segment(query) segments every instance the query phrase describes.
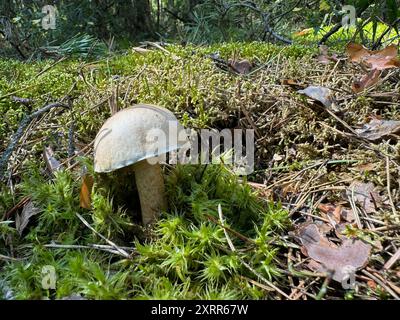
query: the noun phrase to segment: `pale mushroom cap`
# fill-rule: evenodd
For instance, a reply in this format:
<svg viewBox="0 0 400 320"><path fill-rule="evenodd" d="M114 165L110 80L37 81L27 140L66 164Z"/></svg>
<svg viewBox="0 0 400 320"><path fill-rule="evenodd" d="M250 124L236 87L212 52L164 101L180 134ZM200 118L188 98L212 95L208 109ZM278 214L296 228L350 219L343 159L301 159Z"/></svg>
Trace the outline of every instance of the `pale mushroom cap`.
<svg viewBox="0 0 400 320"><path fill-rule="evenodd" d="M164 108L154 105L140 104L121 110L108 119L97 134L94 145L94 170L97 172L110 172L133 164L139 161L150 158L173 151L183 146L186 141L179 141L179 132L184 129L172 112ZM154 136L158 137L161 132L161 139L154 139ZM162 138L162 134L165 134L165 139Z"/></svg>

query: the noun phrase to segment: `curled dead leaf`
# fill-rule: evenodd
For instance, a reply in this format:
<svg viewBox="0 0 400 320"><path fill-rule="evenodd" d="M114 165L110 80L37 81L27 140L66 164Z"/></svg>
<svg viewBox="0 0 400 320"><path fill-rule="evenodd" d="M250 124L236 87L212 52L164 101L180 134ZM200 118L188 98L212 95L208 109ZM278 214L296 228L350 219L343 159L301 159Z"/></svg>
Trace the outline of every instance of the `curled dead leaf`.
<svg viewBox="0 0 400 320"><path fill-rule="evenodd" d="M16 229L20 235L21 235L23 231L27 226L31 218L32 217L38 214L41 210L35 207L35 206L32 201L28 201L23 208L22 213L17 215L16 218L15 222L16 226Z"/></svg>
<svg viewBox="0 0 400 320"><path fill-rule="evenodd" d="M376 290L377 289L377 285L375 281L373 280L368 280L367 283L368 287L373 290Z"/></svg>
<svg viewBox="0 0 400 320"><path fill-rule="evenodd" d="M369 55L370 53L370 51L361 45L359 44L353 43L349 43L347 46L346 50L348 55L349 55L350 61L355 62L361 62L363 57L365 57Z"/></svg>
<svg viewBox="0 0 400 320"><path fill-rule="evenodd" d="M330 89L324 87L316 86L310 86L303 90L300 90L297 92L305 95L313 99L322 103L325 107L329 107L332 105L333 101L332 93Z"/></svg>
<svg viewBox="0 0 400 320"><path fill-rule="evenodd" d="M368 124L364 124L363 128L355 130L360 137L373 141L378 140L386 136L400 132L400 121L390 120L385 120L373 119Z"/></svg>
<svg viewBox="0 0 400 320"><path fill-rule="evenodd" d="M359 80L355 80L352 85L352 89L354 93L359 93L377 83L381 74L381 70L373 69L365 75Z"/></svg>
<svg viewBox="0 0 400 320"><path fill-rule="evenodd" d="M94 181L93 177L87 174L83 176L82 180L82 184L80 192L80 207L87 209L91 209L91 194Z"/></svg>
<svg viewBox="0 0 400 320"><path fill-rule="evenodd" d="M377 164L375 163L366 163L364 164L360 164L355 166L355 170L356 169L362 173L373 171L375 171L377 166Z"/></svg>
<svg viewBox="0 0 400 320"><path fill-rule="evenodd" d="M54 156L54 152L52 148L50 147L44 147L43 153L43 157L47 168L50 173L54 173L55 172L63 169L62 165L61 164Z"/></svg>
<svg viewBox="0 0 400 320"><path fill-rule="evenodd" d="M340 246L336 246L322 235L315 224L307 224L299 227L296 233L308 256L315 261L310 268L323 272L327 272L331 273L334 280L340 282L346 280L350 272L354 272L362 268L366 265L370 254L371 246L360 240L345 239Z"/></svg>
<svg viewBox="0 0 400 320"><path fill-rule="evenodd" d="M351 61L365 64L372 69L381 70L400 67L400 60L397 58L398 50L397 46L391 45L381 50L375 51L369 50L358 44L350 43L347 47L347 52L349 56Z"/></svg>
<svg viewBox="0 0 400 320"><path fill-rule="evenodd" d="M327 203L329 204L320 204L318 205L318 209L323 212L326 216L330 217L334 222L338 223L343 222L347 222L351 223L355 221L354 212L350 209L345 208L340 205L336 205Z"/></svg>
<svg viewBox="0 0 400 320"><path fill-rule="evenodd" d="M304 86L297 81L293 79L283 79L280 81L281 85L289 86L290 89L295 90L300 90L304 88Z"/></svg>
<svg viewBox="0 0 400 320"><path fill-rule="evenodd" d="M228 62L229 67L235 72L241 74L248 74L251 70L253 66L253 65L250 61L246 60L242 60L238 61L231 59L229 59Z"/></svg>
<svg viewBox="0 0 400 320"><path fill-rule="evenodd" d="M332 62L336 62L339 60L336 54L331 55L330 56L328 52L328 48L326 45L322 45L319 47L320 53L317 58L318 61L323 64L328 64Z"/></svg>
<svg viewBox="0 0 400 320"><path fill-rule="evenodd" d="M340 205L326 204L320 204L318 207L321 212L322 216L329 221L334 230L337 237L343 240L347 238L345 234L348 225L352 225L355 221L355 217L353 211L350 209L345 208Z"/></svg>

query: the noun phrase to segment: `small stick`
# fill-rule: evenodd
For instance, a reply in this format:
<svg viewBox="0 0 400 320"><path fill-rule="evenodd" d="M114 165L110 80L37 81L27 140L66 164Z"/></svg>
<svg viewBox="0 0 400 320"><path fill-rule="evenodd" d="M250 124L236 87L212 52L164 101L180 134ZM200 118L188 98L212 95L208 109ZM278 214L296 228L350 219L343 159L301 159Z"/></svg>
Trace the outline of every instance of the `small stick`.
<svg viewBox="0 0 400 320"><path fill-rule="evenodd" d="M22 104L26 106L31 106L34 102L34 100L33 99L17 97L18 96L11 96L11 100L14 102L16 102Z"/></svg>
<svg viewBox="0 0 400 320"><path fill-rule="evenodd" d="M64 249L95 249L115 254L126 257L118 251L111 248L113 248L112 246L102 245L93 244L89 245L71 245L53 244L45 244L44 246L45 248ZM133 250L132 248L124 248L127 249Z"/></svg>
<svg viewBox="0 0 400 320"><path fill-rule="evenodd" d="M380 232L389 231L393 230L400 229L400 225L389 225L391 226L387 226L377 227L370 230L372 232Z"/></svg>
<svg viewBox="0 0 400 320"><path fill-rule="evenodd" d="M17 210L24 206L30 199L30 197L24 197L12 208L9 211L5 212L2 218L2 220L4 220L9 219L12 214Z"/></svg>
<svg viewBox="0 0 400 320"><path fill-rule="evenodd" d="M400 259L400 249L398 249L394 255L386 262L383 268L385 270L389 270L397 261L398 260Z"/></svg>
<svg viewBox="0 0 400 320"><path fill-rule="evenodd" d="M77 217L83 222L86 227L87 227L102 239L112 246L122 255L126 258L131 258L131 255L124 250L120 248L113 242L102 235L93 228L80 214L76 213Z"/></svg>
<svg viewBox="0 0 400 320"><path fill-rule="evenodd" d="M386 157L386 166L387 184L387 188L389 199L389 201L391 205L392 211L394 215L395 220L399 223L400 222L396 208L394 204L391 192L390 179L390 161L389 157Z"/></svg>
<svg viewBox="0 0 400 320"><path fill-rule="evenodd" d="M251 283L252 284L261 288L262 289L266 290L267 291L274 291L274 290L254 280L244 276L240 276L240 278Z"/></svg>
<svg viewBox="0 0 400 320"><path fill-rule="evenodd" d="M75 129L75 123L71 123L69 128L68 135L68 158L71 158L75 153L74 135Z"/></svg>
<svg viewBox="0 0 400 320"><path fill-rule="evenodd" d="M357 223L357 227L361 230L363 229L363 226L361 222L358 209L355 203L354 192L354 186L351 190L351 196L347 197L349 198L349 202L352 208L356 223Z"/></svg>
<svg viewBox="0 0 400 320"><path fill-rule="evenodd" d="M22 259L15 258L7 256L0 254L0 260L13 261L21 261Z"/></svg>
<svg viewBox="0 0 400 320"><path fill-rule="evenodd" d="M81 149L71 157L66 159L62 162L61 161L61 165L65 165L68 162L77 157L82 155L83 153L83 151L85 151L91 147L94 143L94 139L93 141L88 144L88 145Z"/></svg>

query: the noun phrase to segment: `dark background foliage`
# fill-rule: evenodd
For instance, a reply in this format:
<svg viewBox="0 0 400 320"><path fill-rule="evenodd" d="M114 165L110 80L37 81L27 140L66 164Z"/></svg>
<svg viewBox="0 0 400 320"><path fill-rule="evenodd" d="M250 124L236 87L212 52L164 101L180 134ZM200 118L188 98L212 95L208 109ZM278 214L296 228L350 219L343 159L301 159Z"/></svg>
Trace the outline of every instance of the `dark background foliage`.
<svg viewBox="0 0 400 320"><path fill-rule="evenodd" d="M289 0L285 1L275 0L271 1L257 0L139 0L88 0L84 1L72 0L7 0L0 3L0 49L7 54L13 54L25 59L31 56L45 56L53 52L47 48L87 45L89 48L95 38L101 41L110 49L127 47L133 42L144 40L175 41L205 44L224 41L273 41L291 43L292 34L305 28L313 28L316 34L325 25L340 28L340 22L344 14L343 5L352 5L356 7L359 26L366 21L372 22L376 25L383 22L397 29L399 14L399 0ZM57 8L56 30L44 30L40 22L43 17L42 6L51 4Z"/></svg>

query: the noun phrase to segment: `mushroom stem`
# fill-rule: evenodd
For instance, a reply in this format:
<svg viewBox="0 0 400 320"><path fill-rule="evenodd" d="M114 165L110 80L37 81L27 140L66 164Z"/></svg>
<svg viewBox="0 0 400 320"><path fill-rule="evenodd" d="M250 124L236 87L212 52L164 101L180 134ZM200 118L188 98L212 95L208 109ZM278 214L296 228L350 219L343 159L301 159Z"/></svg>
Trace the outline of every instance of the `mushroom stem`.
<svg viewBox="0 0 400 320"><path fill-rule="evenodd" d="M164 181L160 164L159 163L151 164L146 160L142 160L135 164L134 166L136 185L138 190L141 207L143 225L149 224L155 220L160 211L167 209L167 202L165 196Z"/></svg>

